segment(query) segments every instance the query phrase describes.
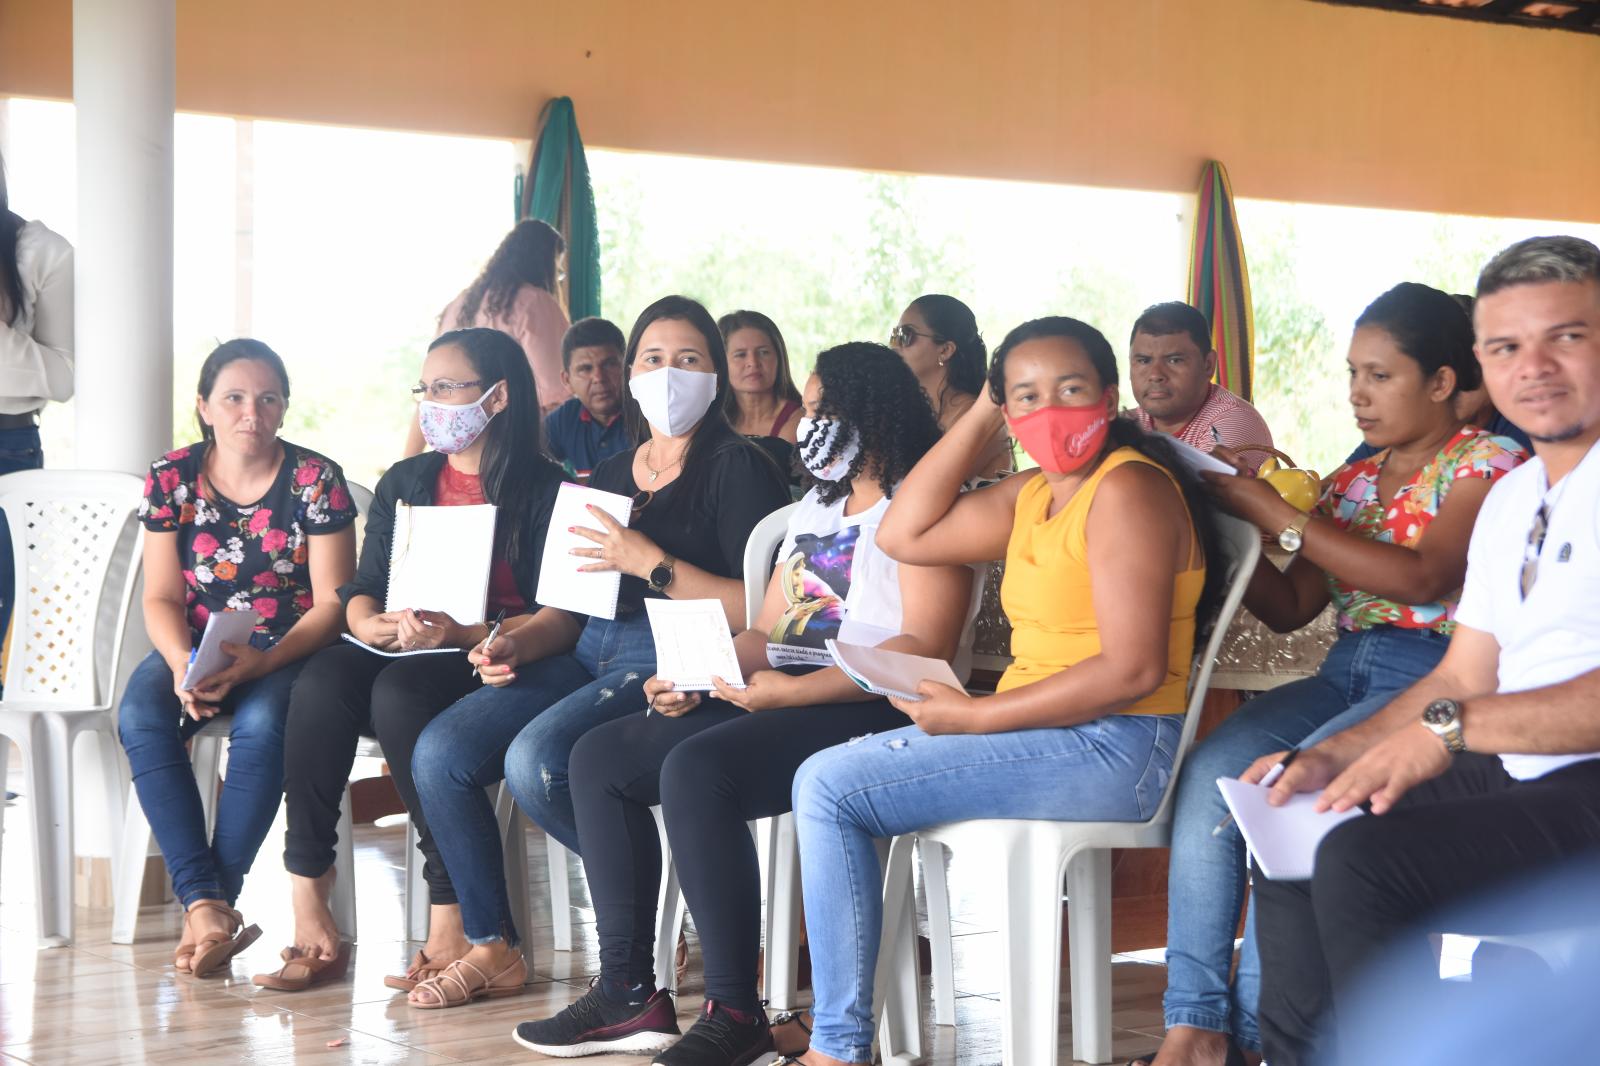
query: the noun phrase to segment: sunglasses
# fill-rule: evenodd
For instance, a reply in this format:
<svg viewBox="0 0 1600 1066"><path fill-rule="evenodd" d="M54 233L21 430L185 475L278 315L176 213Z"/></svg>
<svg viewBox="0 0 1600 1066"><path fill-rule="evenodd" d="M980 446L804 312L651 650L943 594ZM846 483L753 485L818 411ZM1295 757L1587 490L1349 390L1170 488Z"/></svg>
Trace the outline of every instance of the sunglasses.
<svg viewBox="0 0 1600 1066"><path fill-rule="evenodd" d="M889 343L891 347L902 349L909 347L914 343L918 337L926 337L938 343L943 343L942 339L936 334L929 332L921 332L907 324L899 324L892 328L889 334Z"/></svg>
<svg viewBox="0 0 1600 1066"><path fill-rule="evenodd" d="M632 496L630 522L638 516L653 499L654 491L641 489Z"/></svg>

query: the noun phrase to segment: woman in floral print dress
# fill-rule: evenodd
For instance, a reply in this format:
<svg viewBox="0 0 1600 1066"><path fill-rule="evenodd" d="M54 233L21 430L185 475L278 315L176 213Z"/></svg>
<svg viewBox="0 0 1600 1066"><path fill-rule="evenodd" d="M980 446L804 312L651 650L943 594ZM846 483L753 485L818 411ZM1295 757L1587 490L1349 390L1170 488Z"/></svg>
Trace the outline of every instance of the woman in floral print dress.
<svg viewBox="0 0 1600 1066"><path fill-rule="evenodd" d="M174 958L176 968L199 977L226 970L229 959L259 935L233 908L247 872L274 819L282 789L284 725L291 687L309 655L337 639L344 617L336 590L353 576L355 508L339 467L329 459L277 437L289 397L289 383L281 358L259 340L239 339L220 345L202 365L196 402L202 442L173 451L152 463L140 512L145 537L143 618L155 650L133 671L119 709L118 724L138 795L185 910L184 932ZM229 715L230 743L227 773L210 836L184 744L207 720L219 714ZM249 643L224 646L233 663L187 690L182 687L191 655L212 613L250 610L257 620Z"/></svg>
<svg viewBox="0 0 1600 1066"><path fill-rule="evenodd" d="M1312 622L1331 601L1337 612L1338 638L1317 676L1281 686L1248 701L1193 750L1180 770L1169 878L1168 981L1164 1010L1168 1034L1159 1054L1142 1059L1158 1066L1223 1066L1260 1047L1255 1018L1260 973L1248 928L1235 979L1230 983L1234 941L1245 896L1245 850L1236 826L1211 835L1227 811L1214 781L1236 776L1262 755L1311 742L1373 714L1435 665L1446 648L1466 566L1466 548L1476 514L1492 483L1527 457L1518 444L1464 422L1455 415L1453 397L1481 381L1470 320L1453 297L1423 285L1405 282L1379 297L1359 316L1349 349L1349 398L1358 428L1378 453L1337 469L1311 515L1302 515L1257 477L1208 477L1220 503L1296 553L1286 570L1260 565L1246 594L1245 605L1274 631L1288 632Z"/></svg>

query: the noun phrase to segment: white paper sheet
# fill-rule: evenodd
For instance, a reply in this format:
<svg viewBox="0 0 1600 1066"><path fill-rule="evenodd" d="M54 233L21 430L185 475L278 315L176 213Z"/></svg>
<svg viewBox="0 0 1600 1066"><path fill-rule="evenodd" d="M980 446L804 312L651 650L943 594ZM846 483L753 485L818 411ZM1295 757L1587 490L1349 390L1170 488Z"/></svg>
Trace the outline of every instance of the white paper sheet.
<svg viewBox="0 0 1600 1066"><path fill-rule="evenodd" d="M496 509L494 505L458 506L412 506L401 503L396 507L385 611L409 609L443 612L463 626L483 622L493 555Z"/></svg>
<svg viewBox="0 0 1600 1066"><path fill-rule="evenodd" d="M235 658L221 648L222 643L247 644L260 617L254 610L215 612L209 616L199 644L193 655L181 685L184 690L191 690L199 686L204 680L230 666Z"/></svg>
<svg viewBox="0 0 1600 1066"><path fill-rule="evenodd" d="M1358 807L1342 813L1315 811L1317 793L1297 794L1283 807L1273 807L1267 801L1270 788L1230 778L1218 778L1217 783L1258 867L1271 878L1281 880L1306 880L1312 875L1316 850L1321 841L1331 830L1363 813Z"/></svg>
<svg viewBox="0 0 1600 1066"><path fill-rule="evenodd" d="M535 597L538 604L607 619L615 618L621 577L617 571L580 573L579 567L593 563L594 559L570 554L572 548L591 548L596 546L593 541L569 531L573 526L604 531L603 523L586 509L591 503L627 527L631 516L632 501L629 497L567 482L560 486L550 519Z"/></svg>
<svg viewBox="0 0 1600 1066"><path fill-rule="evenodd" d="M647 598L645 604L656 648L657 677L672 682L676 691L709 691L713 689L712 677L719 678L733 687L744 688L744 681L722 603L716 599L682 600Z"/></svg>
<svg viewBox="0 0 1600 1066"><path fill-rule="evenodd" d="M1236 468L1209 454L1200 450L1177 438L1168 436L1167 440L1176 450L1180 459L1195 472L1211 471L1219 474L1236 476L1240 473Z"/></svg>
<svg viewBox="0 0 1600 1066"><path fill-rule="evenodd" d="M942 660L829 639L826 646L836 665L860 687L875 694L919 702L923 697L917 694L917 686L924 680L938 682L959 690L964 688L949 663Z"/></svg>

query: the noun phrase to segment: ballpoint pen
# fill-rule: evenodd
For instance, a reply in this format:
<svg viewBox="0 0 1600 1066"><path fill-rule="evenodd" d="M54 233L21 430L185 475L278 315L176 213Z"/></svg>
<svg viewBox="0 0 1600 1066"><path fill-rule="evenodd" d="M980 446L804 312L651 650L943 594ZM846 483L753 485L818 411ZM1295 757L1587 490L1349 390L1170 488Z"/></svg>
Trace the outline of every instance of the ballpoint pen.
<svg viewBox="0 0 1600 1066"><path fill-rule="evenodd" d="M498 636L506 611L501 609L495 619L484 642L483 646L486 655L489 647ZM470 673L477 674L479 670L478 665L470 664Z"/></svg>
<svg viewBox="0 0 1600 1066"><path fill-rule="evenodd" d="M1271 787L1282 775L1285 770L1294 760L1300 751L1299 746L1290 749L1283 759L1264 776L1259 784L1263 787ZM1216 825L1211 834L1214 837L1220 835L1234 820L1231 812Z"/></svg>

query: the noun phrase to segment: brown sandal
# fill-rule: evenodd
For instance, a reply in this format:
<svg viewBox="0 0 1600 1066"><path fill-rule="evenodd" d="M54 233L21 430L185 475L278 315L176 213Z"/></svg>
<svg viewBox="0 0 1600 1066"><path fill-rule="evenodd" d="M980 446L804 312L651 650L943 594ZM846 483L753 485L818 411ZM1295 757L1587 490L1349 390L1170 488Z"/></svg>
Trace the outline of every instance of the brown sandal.
<svg viewBox="0 0 1600 1066"><path fill-rule="evenodd" d="M411 1006L421 1009L437 1009L462 1006L483 998L496 998L524 993L527 977L527 965L524 957L519 953L515 960L503 970L491 977L486 976L480 969L462 959L450 963L441 974L418 983L416 991L425 991L433 997L432 1003L409 1000Z"/></svg>
<svg viewBox="0 0 1600 1066"><path fill-rule="evenodd" d="M196 947L187 913L185 913L183 921L180 942L174 951L173 962L174 968L182 973L190 973L192 969L192 960Z"/></svg>
<svg viewBox="0 0 1600 1066"><path fill-rule="evenodd" d="M287 947L280 953L285 964L273 973L253 975L251 983L264 988L285 991L301 991L316 985L343 979L347 973L351 954L351 944L342 941L334 958L326 959L304 953L295 947Z"/></svg>
<svg viewBox="0 0 1600 1066"><path fill-rule="evenodd" d="M202 900L189 907L189 914L203 907L219 911L230 921L233 931L228 934L214 932L198 939L191 963L191 974L198 978L206 977L225 969L232 958L260 937L262 931L255 925L244 926L242 914L218 900Z"/></svg>
<svg viewBox="0 0 1600 1066"><path fill-rule="evenodd" d="M419 948L403 976L387 975L383 979L386 987L400 991L409 992L421 982L442 974L449 963L440 963L430 958Z"/></svg>

